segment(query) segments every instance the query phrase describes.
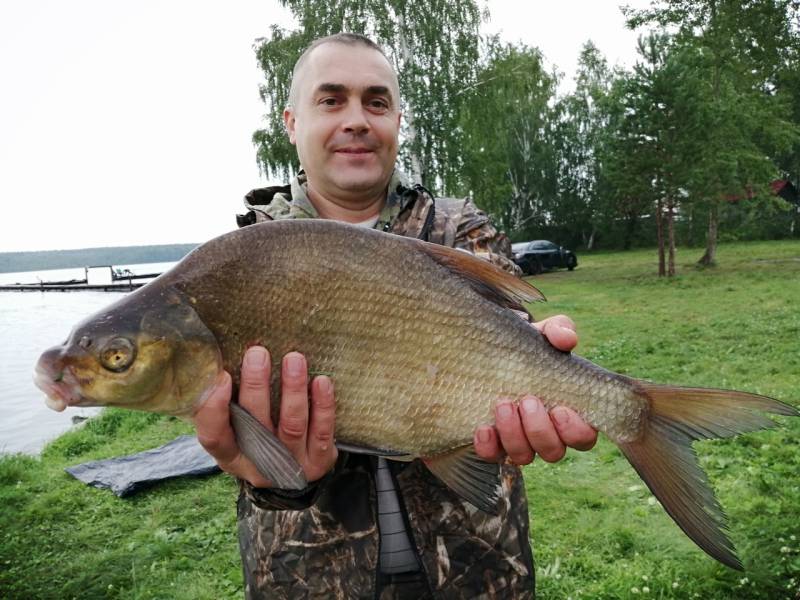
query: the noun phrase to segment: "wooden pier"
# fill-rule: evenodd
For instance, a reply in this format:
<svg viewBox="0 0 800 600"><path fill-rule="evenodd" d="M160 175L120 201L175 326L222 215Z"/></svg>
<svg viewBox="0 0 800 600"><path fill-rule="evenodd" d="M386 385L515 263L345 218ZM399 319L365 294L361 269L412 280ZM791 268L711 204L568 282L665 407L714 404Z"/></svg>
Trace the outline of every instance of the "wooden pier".
<svg viewBox="0 0 800 600"><path fill-rule="evenodd" d="M66 285L43 282L36 284L16 284L0 285L0 291L7 291L28 292L32 291L47 292L99 291L107 292L128 291L132 291L146 284L148 282L131 281L133 282L104 284L74 284Z"/></svg>
<svg viewBox="0 0 800 600"><path fill-rule="evenodd" d="M141 287L161 273L135 274L128 270L121 271L110 266L84 267L85 277L82 279L74 279L63 281L42 281L34 283L20 283L0 285L0 292L5 291L30 292L34 291L45 292L101 291L106 292L129 292ZM99 272L105 273L106 276L99 278L94 277Z"/></svg>

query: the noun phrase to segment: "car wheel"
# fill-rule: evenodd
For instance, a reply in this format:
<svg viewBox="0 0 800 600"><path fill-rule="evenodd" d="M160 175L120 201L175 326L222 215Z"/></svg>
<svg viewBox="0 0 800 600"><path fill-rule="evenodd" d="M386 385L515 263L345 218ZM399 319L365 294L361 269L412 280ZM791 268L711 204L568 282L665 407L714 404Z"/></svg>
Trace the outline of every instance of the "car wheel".
<svg viewBox="0 0 800 600"><path fill-rule="evenodd" d="M577 261L575 257L576 256L570 256L567 263L567 267L569 271L570 271L574 270L577 265Z"/></svg>
<svg viewBox="0 0 800 600"><path fill-rule="evenodd" d="M538 275L543 271L541 263L537 260L534 259L529 262L527 271L529 275Z"/></svg>

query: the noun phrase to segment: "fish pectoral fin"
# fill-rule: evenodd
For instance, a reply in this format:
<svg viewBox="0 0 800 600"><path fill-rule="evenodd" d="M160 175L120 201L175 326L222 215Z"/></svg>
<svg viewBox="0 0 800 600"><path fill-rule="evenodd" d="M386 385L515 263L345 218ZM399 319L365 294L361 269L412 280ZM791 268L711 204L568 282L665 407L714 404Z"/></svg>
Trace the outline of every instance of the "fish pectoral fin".
<svg viewBox="0 0 800 600"><path fill-rule="evenodd" d="M237 442L243 454L252 461L263 476L271 481L274 486L281 489L294 490L300 490L306 488L308 484L302 467L282 442L268 429L237 403L231 402L230 407L231 419Z"/></svg>
<svg viewBox="0 0 800 600"><path fill-rule="evenodd" d="M346 443L337 441L336 445L339 450L351 453L382 457L390 460L407 462L413 460L415 457L405 452L359 445Z"/></svg>
<svg viewBox="0 0 800 600"><path fill-rule="evenodd" d="M499 513L499 502L501 493L500 470L500 464L487 462L478 457L472 444L468 444L445 453L422 459L427 468L457 494L483 511L495 515Z"/></svg>
<svg viewBox="0 0 800 600"><path fill-rule="evenodd" d="M537 288L486 260L477 257L467 252L430 243L417 242L420 249L436 262L453 273L463 278L477 293L498 305L527 313L524 303L539 301L544 301L545 297Z"/></svg>

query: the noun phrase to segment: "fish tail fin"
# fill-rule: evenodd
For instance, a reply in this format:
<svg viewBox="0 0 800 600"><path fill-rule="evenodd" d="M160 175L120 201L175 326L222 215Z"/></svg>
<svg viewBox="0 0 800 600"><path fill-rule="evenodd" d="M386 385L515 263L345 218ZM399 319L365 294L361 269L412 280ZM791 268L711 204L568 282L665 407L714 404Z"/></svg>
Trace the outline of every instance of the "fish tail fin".
<svg viewBox="0 0 800 600"><path fill-rule="evenodd" d="M699 466L696 455L691 445L694 440L731 437L736 434L773 427L775 423L757 411L794 416L800 416L795 408L771 398L748 393L715 389L687 388L636 381L634 385L638 392L649 399L651 408L646 430L637 441L619 443L622 451L666 511L684 532L705 552L727 566L739 570L744 570L727 535L727 519L708 482L706 475Z"/></svg>

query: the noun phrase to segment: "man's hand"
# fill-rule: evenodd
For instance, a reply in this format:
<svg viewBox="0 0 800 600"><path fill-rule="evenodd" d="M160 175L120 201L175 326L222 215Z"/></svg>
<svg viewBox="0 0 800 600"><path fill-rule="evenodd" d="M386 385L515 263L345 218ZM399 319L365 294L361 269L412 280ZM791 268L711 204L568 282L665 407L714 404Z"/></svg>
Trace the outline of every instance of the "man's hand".
<svg viewBox="0 0 800 600"><path fill-rule="evenodd" d="M556 407L548 412L539 399L528 395L520 401L519 406L509 400L498 402L495 413L495 426L482 426L476 429L474 440L475 449L478 456L488 461L499 461L507 455L517 465L529 464L538 453L546 462L555 462L563 458L567 447L588 451L596 444L597 432L583 421L577 413L567 407ZM574 323L565 315L558 315L533 324L548 340L555 347L564 351L571 351L578 342Z"/></svg>
<svg viewBox="0 0 800 600"><path fill-rule="evenodd" d="M332 380L325 376L314 377L310 387L310 403L307 365L304 356L294 351L283 357L281 375L282 389L279 421L276 432L270 417L270 384L271 362L269 354L262 346L248 348L243 360L239 396L239 404L278 436L302 466L307 480L313 482L322 477L333 468L337 458L337 451L334 440L335 403ZM240 452L230 423L229 406L232 390L230 375L225 371L210 396L193 416L199 441L224 471L247 481L257 488L271 487L271 483L260 474L253 463Z"/></svg>

